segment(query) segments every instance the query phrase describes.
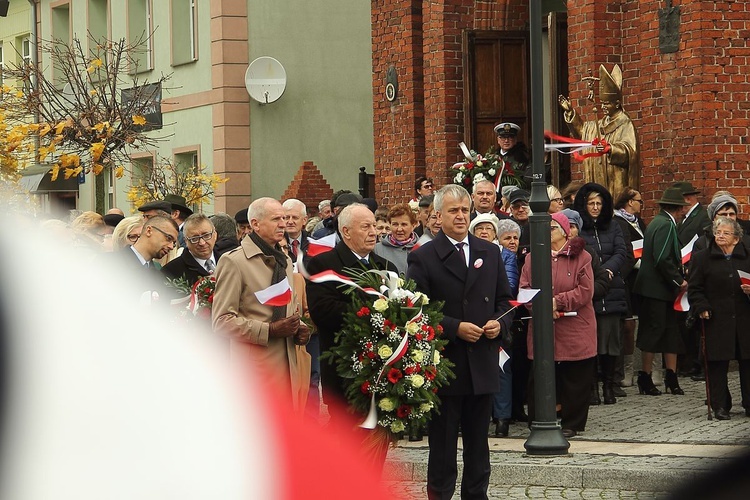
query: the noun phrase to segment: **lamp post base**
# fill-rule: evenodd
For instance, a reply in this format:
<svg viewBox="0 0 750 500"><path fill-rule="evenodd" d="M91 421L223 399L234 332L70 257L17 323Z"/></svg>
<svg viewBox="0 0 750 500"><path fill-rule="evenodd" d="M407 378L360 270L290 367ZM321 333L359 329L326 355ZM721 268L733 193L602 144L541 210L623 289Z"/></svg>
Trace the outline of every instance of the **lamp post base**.
<svg viewBox="0 0 750 500"><path fill-rule="evenodd" d="M556 422L545 422L533 421L531 427L531 433L524 446L529 455L549 456L562 455L568 454L570 443L564 438L560 425Z"/></svg>

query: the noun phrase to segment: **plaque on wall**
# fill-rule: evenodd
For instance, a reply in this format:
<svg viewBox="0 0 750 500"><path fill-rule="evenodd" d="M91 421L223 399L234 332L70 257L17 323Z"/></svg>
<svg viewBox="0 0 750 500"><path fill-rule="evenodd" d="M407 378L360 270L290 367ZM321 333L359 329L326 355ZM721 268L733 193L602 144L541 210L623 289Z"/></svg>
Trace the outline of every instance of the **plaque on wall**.
<svg viewBox="0 0 750 500"><path fill-rule="evenodd" d="M666 0L666 8L659 10L659 48L662 53L673 53L678 51L680 38L679 32L680 18L680 6L672 6L672 0Z"/></svg>

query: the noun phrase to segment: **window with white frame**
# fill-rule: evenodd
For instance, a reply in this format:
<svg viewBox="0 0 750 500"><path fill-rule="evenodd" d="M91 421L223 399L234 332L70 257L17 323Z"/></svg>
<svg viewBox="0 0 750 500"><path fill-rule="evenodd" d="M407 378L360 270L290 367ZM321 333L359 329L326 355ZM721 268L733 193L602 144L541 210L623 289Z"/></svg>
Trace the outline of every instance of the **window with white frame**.
<svg viewBox="0 0 750 500"><path fill-rule="evenodd" d="M131 45L137 45L132 53L134 64L130 69L130 73L137 73L152 70L154 66L153 58L154 54L153 37L154 30L153 15L153 5L152 0L129 0L128 5L128 43Z"/></svg>
<svg viewBox="0 0 750 500"><path fill-rule="evenodd" d="M172 54L172 65L175 66L196 61L198 58L198 35L197 26L198 16L196 0L172 0L171 5L171 32Z"/></svg>

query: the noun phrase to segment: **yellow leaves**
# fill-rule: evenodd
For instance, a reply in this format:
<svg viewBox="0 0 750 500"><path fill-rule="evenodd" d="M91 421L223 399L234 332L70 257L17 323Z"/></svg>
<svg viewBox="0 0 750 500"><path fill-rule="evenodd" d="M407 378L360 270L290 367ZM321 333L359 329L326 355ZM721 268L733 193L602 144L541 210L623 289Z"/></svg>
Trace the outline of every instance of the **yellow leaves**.
<svg viewBox="0 0 750 500"><path fill-rule="evenodd" d="M15 97L16 97L20 99L24 97L24 94L22 90L18 90L17 92L16 90Z"/></svg>
<svg viewBox="0 0 750 500"><path fill-rule="evenodd" d="M83 168L80 166L76 167L78 168L65 168L64 171L64 177L66 180L71 178L72 177L76 176L82 172Z"/></svg>
<svg viewBox="0 0 750 500"><path fill-rule="evenodd" d="M7 84L3 84L1 89L3 93L10 93L13 89L11 86Z"/></svg>
<svg viewBox="0 0 750 500"><path fill-rule="evenodd" d="M27 125L29 131L36 132L40 127L40 125L35 123L32 123Z"/></svg>
<svg viewBox="0 0 750 500"><path fill-rule="evenodd" d="M56 146L53 144L48 145L50 146L40 146L38 152L39 150L39 160L40 162L45 160L48 155L56 150Z"/></svg>
<svg viewBox="0 0 750 500"><path fill-rule="evenodd" d="M41 124L41 125L39 129L39 136L42 137L46 136L51 130L51 126L47 123Z"/></svg>
<svg viewBox="0 0 750 500"><path fill-rule="evenodd" d="M111 137L114 131L109 121L105 121L96 124L91 127L97 134L100 138L107 137Z"/></svg>
<svg viewBox="0 0 750 500"><path fill-rule="evenodd" d="M146 120L144 116L140 115L133 115L132 120L134 125L144 125L146 124Z"/></svg>
<svg viewBox="0 0 750 500"><path fill-rule="evenodd" d="M103 165L102 165L98 163L94 163L91 168L92 172L96 175L99 175L104 169Z"/></svg>
<svg viewBox="0 0 750 500"><path fill-rule="evenodd" d="M96 58L91 61L91 65L87 67L87 71L88 73L92 73L101 67L103 63L101 59L100 58Z"/></svg>
<svg viewBox="0 0 750 500"><path fill-rule="evenodd" d="M59 136L60 135L62 135L65 128L72 128L73 126L73 122L72 118L68 118L67 120L59 122L55 127L55 134Z"/></svg>
<svg viewBox="0 0 750 500"><path fill-rule="evenodd" d="M97 95L98 93L96 89L93 89L89 91L90 95L93 96Z"/></svg>
<svg viewBox="0 0 750 500"><path fill-rule="evenodd" d="M99 142L92 144L89 150L91 154L93 161L96 162L99 160L105 148L105 144L102 142Z"/></svg>
<svg viewBox="0 0 750 500"><path fill-rule="evenodd" d="M71 166L80 167L80 159L79 155L75 154L62 154L59 159L60 165L63 167L73 167Z"/></svg>
<svg viewBox="0 0 750 500"><path fill-rule="evenodd" d="M59 165L54 165L51 170L51 179L52 181L56 181L59 175L60 167Z"/></svg>
<svg viewBox="0 0 750 500"><path fill-rule="evenodd" d="M114 173L117 179L118 178L119 179L123 177L124 173L124 167L120 165L115 168Z"/></svg>

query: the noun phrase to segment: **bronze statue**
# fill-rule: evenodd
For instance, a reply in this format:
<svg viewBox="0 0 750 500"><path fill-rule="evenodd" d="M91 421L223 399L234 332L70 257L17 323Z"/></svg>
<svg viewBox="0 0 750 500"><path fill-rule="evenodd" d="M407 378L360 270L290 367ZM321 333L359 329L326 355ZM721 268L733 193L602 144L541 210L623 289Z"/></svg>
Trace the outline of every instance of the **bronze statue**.
<svg viewBox="0 0 750 500"><path fill-rule="evenodd" d="M627 185L639 190L639 150L636 130L630 118L622 108L622 73L619 66L615 65L611 74L601 64L599 71L599 97L601 108L605 113L604 117L595 121L584 121L576 112L568 98L560 94L559 103L564 111L564 117L572 136L587 142L605 139L608 147L601 143L595 146L595 150L602 155L583 159L585 182L596 182L606 187L615 198ZM591 85L597 79L591 78Z"/></svg>

